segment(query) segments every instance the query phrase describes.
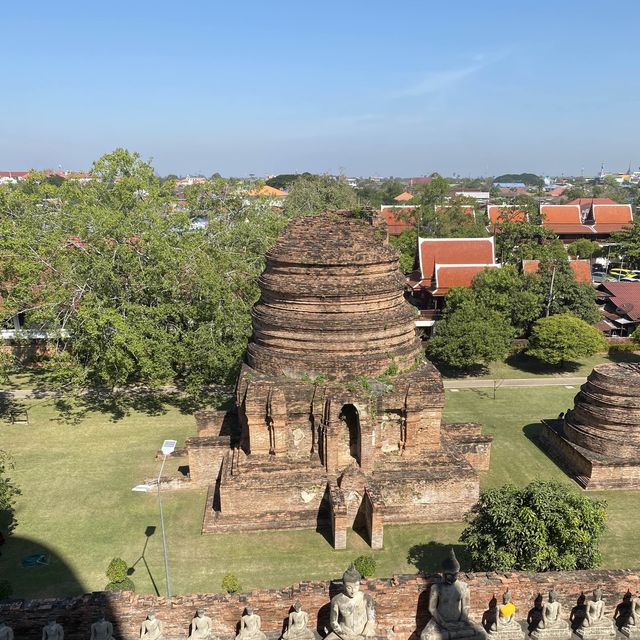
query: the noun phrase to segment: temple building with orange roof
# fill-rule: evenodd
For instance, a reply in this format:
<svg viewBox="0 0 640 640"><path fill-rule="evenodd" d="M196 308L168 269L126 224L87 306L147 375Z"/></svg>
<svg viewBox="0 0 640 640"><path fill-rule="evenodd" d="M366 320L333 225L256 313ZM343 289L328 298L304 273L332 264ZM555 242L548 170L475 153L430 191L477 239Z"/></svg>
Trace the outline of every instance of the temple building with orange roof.
<svg viewBox="0 0 640 640"><path fill-rule="evenodd" d="M486 269L492 269L501 267L495 260L495 237L475 238L424 238L418 237L414 271L409 278L408 285L411 290L410 300L420 311L420 317L416 323L417 327L429 330L439 317L444 307L445 298L452 287L470 287L475 277Z"/></svg>

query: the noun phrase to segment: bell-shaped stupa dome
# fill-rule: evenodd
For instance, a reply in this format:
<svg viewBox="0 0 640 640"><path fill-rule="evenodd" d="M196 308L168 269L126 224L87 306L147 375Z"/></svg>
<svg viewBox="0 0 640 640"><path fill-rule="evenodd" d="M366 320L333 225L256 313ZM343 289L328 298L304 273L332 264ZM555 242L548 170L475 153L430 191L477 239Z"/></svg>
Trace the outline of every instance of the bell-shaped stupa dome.
<svg viewBox="0 0 640 640"><path fill-rule="evenodd" d="M574 409L569 411L565 417L564 436L573 443L594 453L621 459L628 458L637 459L640 448L640 364L605 364L596 366L576 397Z"/></svg>
<svg viewBox="0 0 640 640"><path fill-rule="evenodd" d="M400 372L409 371L424 360L422 347L415 330L416 310L403 298L404 278L398 268L398 252L385 242L385 231L367 219L353 218L347 211L300 218L292 221L266 256L266 268L259 281L262 296L253 309L253 335L248 347L247 357L249 366L262 373L295 377L323 375L327 380L348 380L359 376L376 377L391 369Z"/></svg>

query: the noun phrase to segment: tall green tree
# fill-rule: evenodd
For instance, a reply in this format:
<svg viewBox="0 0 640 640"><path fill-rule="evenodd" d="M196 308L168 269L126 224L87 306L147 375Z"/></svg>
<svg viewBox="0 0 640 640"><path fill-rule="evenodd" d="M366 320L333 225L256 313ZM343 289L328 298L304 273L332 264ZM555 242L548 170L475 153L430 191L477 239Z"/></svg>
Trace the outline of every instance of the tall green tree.
<svg viewBox="0 0 640 640"><path fill-rule="evenodd" d="M507 264L498 269L486 269L475 277L471 288L477 304L496 311L504 317L509 319L512 325L520 335L527 331L531 324L540 316L542 309L542 300L539 294L535 289L535 275L520 273L515 266Z"/></svg>
<svg viewBox="0 0 640 640"><path fill-rule="evenodd" d="M508 319L501 313L479 303L470 289L454 288L448 293L447 304L443 319L438 323L436 333L427 344L427 354L437 362L456 369L465 369L488 364L493 361L504 359L510 351L515 332Z"/></svg>
<svg viewBox="0 0 640 640"><path fill-rule="evenodd" d="M559 258L543 258L540 263L538 273L533 285L532 289L543 301L544 315L572 314L590 324L594 324L600 320L602 314L595 302L594 288L589 284L577 282L565 254Z"/></svg>
<svg viewBox="0 0 640 640"><path fill-rule="evenodd" d="M568 361L578 361L607 349L607 344L600 331L571 314L560 314L538 319L532 328L527 354L549 364L561 365Z"/></svg>
<svg viewBox="0 0 640 640"><path fill-rule="evenodd" d="M633 224L630 228L612 234L611 241L617 245L617 251L623 259L626 265L634 268L638 268L640 264L640 220L635 218Z"/></svg>
<svg viewBox="0 0 640 640"><path fill-rule="evenodd" d="M470 555L473 569L477 571L545 571L591 569L599 566L601 558L598 546L606 527L606 503L586 497L560 483L536 481L523 488L507 485L481 492L479 501L467 516L467 526L459 537Z"/></svg>
<svg viewBox="0 0 640 640"><path fill-rule="evenodd" d="M136 384L157 385L178 381L195 391L205 383L232 382L238 369L251 329L250 310L258 295L256 280L263 268L263 255L288 220L265 203L237 197L233 191L223 202L207 193L194 199L193 206L206 213L208 227L199 230L192 228L189 212L177 211L171 183L160 181L149 164L136 155L119 149L94 163L94 180L86 185L67 181L58 188L36 178L10 189L0 188L0 290L5 318L24 311L29 328L47 328L56 354L50 362L62 379L75 380L78 384L110 387Z"/></svg>
<svg viewBox="0 0 640 640"><path fill-rule="evenodd" d="M308 215L342 209L352 209L358 206L356 194L343 177L333 178L335 177L327 175L311 176L302 176L293 184L285 201L285 210L288 216Z"/></svg>

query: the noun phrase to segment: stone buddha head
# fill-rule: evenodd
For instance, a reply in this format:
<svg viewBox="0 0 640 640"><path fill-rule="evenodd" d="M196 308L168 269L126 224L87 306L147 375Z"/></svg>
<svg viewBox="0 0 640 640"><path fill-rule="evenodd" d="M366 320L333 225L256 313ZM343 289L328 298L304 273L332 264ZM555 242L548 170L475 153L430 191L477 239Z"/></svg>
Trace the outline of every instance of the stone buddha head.
<svg viewBox="0 0 640 640"><path fill-rule="evenodd" d="M300 612L302 608L301 602L298 600L296 600L293 606L295 612Z"/></svg>
<svg viewBox="0 0 640 640"><path fill-rule="evenodd" d="M147 618L152 621L155 620L156 616L156 613L154 609L151 609L148 613L148 614Z"/></svg>
<svg viewBox="0 0 640 640"><path fill-rule="evenodd" d="M599 587L593 591L593 600L596 602L602 600L603 594L603 590Z"/></svg>
<svg viewBox="0 0 640 640"><path fill-rule="evenodd" d="M344 589L344 593L350 598L353 598L360 589L360 583L362 576L352 563L345 572L342 577Z"/></svg>
<svg viewBox="0 0 640 640"><path fill-rule="evenodd" d="M449 556L442 562L442 572L445 584L452 584L456 582L460 569L460 565L457 559L453 548L451 548Z"/></svg>
<svg viewBox="0 0 640 640"><path fill-rule="evenodd" d="M251 605L247 605L245 608L245 615L251 616L254 612L253 613L253 608Z"/></svg>
<svg viewBox="0 0 640 640"><path fill-rule="evenodd" d="M200 618L204 616L204 609L200 608L199 607L196 611L196 616Z"/></svg>
<svg viewBox="0 0 640 640"><path fill-rule="evenodd" d="M548 599L550 603L553 603L557 601L557 593L553 589L549 591L548 595Z"/></svg>
<svg viewBox="0 0 640 640"><path fill-rule="evenodd" d="M508 590L504 592L502 598L503 604L509 604L511 601L511 595L509 590Z"/></svg>

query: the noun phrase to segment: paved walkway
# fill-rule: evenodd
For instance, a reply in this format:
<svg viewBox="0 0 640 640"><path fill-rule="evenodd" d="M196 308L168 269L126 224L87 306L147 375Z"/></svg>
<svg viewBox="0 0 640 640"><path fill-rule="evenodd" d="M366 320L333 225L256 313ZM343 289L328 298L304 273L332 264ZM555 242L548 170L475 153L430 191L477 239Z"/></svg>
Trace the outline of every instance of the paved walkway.
<svg viewBox="0 0 640 640"><path fill-rule="evenodd" d="M496 382L500 388L513 387L531 387L554 386L579 386L586 382L586 377L541 376L536 378L494 379L467 378L455 379L447 379L443 381L445 389L493 388Z"/></svg>

